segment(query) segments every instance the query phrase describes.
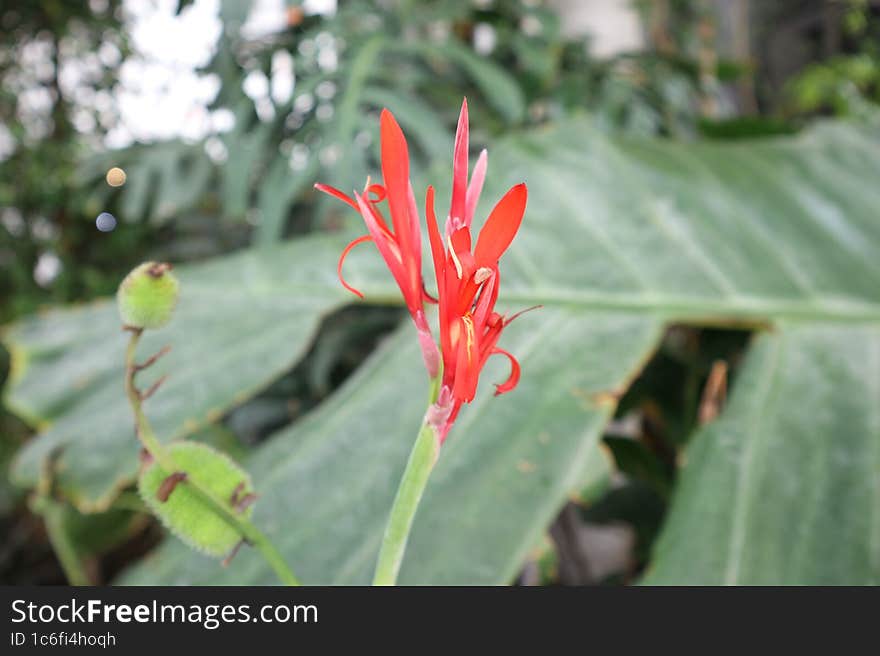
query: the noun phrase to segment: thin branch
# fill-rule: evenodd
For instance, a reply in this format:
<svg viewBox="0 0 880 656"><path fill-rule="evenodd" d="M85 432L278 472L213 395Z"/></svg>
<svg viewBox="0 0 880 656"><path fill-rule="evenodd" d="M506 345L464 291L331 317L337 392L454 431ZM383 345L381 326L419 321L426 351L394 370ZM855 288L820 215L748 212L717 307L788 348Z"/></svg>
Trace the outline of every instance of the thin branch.
<svg viewBox="0 0 880 656"><path fill-rule="evenodd" d="M169 482L168 496L177 484L186 485L193 495L237 531L245 541L257 548L282 582L288 585L299 585L298 581L279 552L263 533L245 517L240 515L212 491L185 474L156 436L143 410L144 395L139 392L134 381L136 372L135 353L143 330L131 327L123 327L132 333L126 350L125 361L125 387L127 396L135 417L136 432L145 450L163 470L173 473L162 485L170 479L176 479L173 485Z"/></svg>

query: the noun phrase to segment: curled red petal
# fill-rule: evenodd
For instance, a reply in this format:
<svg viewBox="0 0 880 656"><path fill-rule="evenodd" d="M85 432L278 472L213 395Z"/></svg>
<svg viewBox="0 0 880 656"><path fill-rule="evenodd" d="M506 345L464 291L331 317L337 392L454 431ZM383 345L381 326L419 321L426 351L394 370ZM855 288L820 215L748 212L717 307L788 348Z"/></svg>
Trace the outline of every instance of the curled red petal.
<svg viewBox="0 0 880 656"><path fill-rule="evenodd" d="M338 277L342 285L349 291L361 298L364 298L363 293L347 283L343 276L342 271L344 261L353 248L358 245L365 242L372 241L372 237L369 235L364 235L355 239L347 245L341 254L338 262L337 271Z"/></svg>
<svg viewBox="0 0 880 656"><path fill-rule="evenodd" d="M520 379L521 369L519 363L513 355L503 349L495 347L490 354L494 355L498 354L507 357L511 364L511 372L507 380L500 384L496 384L495 397L513 390L516 387Z"/></svg>
<svg viewBox="0 0 880 656"><path fill-rule="evenodd" d="M414 314L423 307L421 293L421 283L417 278L413 284L402 247L393 234L389 233L381 224L379 215L374 206L359 194L355 192L356 199L370 235L400 289L410 313Z"/></svg>
<svg viewBox="0 0 880 656"><path fill-rule="evenodd" d="M525 183L513 186L496 205L490 214L479 234L474 252L474 256L478 266L495 266L503 253L509 246L521 224L527 201L527 189Z"/></svg>
<svg viewBox="0 0 880 656"><path fill-rule="evenodd" d="M354 210L359 210L358 205L352 198L338 189L329 185L319 183L314 184L315 189L327 194L335 197L350 205Z"/></svg>
<svg viewBox="0 0 880 656"><path fill-rule="evenodd" d="M517 312L509 318L503 318L503 322L504 326L507 326L517 318L526 313L530 312L534 310L541 309L544 307L542 304L538 304L525 309L521 310Z"/></svg>
<svg viewBox="0 0 880 656"><path fill-rule="evenodd" d="M384 186L377 184L371 184L367 186L365 193L370 203L378 203L385 199L386 193Z"/></svg>
<svg viewBox="0 0 880 656"><path fill-rule="evenodd" d="M422 294L424 301L435 305L439 303L439 299L431 295L424 286L423 282L422 290Z"/></svg>

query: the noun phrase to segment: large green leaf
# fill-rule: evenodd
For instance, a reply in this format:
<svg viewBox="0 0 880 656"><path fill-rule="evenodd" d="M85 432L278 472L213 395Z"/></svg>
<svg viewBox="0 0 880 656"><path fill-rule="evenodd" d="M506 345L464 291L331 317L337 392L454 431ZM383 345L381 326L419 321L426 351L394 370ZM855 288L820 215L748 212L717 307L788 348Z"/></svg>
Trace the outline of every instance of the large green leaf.
<svg viewBox="0 0 880 656"><path fill-rule="evenodd" d="M504 341L520 358L526 375L515 392L496 399L485 389L471 406L466 407L443 450L418 514L401 575L403 583L494 584L510 581L568 494L581 487L594 459L604 458L596 446L597 437L615 405L607 393L624 385L629 372L637 369L658 338L660 325L656 320L618 313L552 308L513 324ZM260 496L253 518L286 553L298 576L307 583L369 583L390 506L424 410L428 389L412 329L405 325L334 397L301 423L277 435L247 463ZM126 580L132 582L162 581L173 584L274 582L274 576L256 553L240 553L234 566L225 569L175 543L171 543ZM505 361L489 365L484 375L489 380L504 380ZM598 363L587 355L600 349L609 356Z"/></svg>
<svg viewBox="0 0 880 656"><path fill-rule="evenodd" d="M174 319L166 329L147 332L139 352L143 358L169 343L173 351L142 376L145 386L165 372L170 377L146 406L157 433L167 439L181 437L222 416L227 409L247 399L289 368L302 356L322 315L349 299L337 284L332 263L338 254L337 239L317 237L276 250L270 257L251 252L180 269L181 295ZM132 481L137 465L137 445L133 431L133 421L121 385L126 334L121 329L115 302L100 302L93 305L49 312L17 323L5 336L13 355L13 385L7 396L8 405L36 422L49 424L49 428L20 451L13 470L14 479L22 485L34 485L49 454L61 448L57 484L82 511L106 508L118 488ZM377 277L378 262L363 257L360 265L373 268Z"/></svg>
<svg viewBox="0 0 880 656"><path fill-rule="evenodd" d="M654 140L609 141L571 122L531 138L512 139L490 153L490 162L501 162L509 182L525 179L529 185L529 213L522 237L505 263L507 297L658 313L679 319L758 318L832 319L849 322L880 321L880 225L875 216L880 194L870 183L880 172L878 141L855 131L830 125L796 138L756 142L684 144Z"/></svg>
<svg viewBox="0 0 880 656"><path fill-rule="evenodd" d="M776 323L779 336L794 326L823 322L854 336L880 322L880 226L874 216L880 194L870 184L880 173L880 153L875 136L842 126L823 126L799 137L757 142L678 144L662 141L612 141L594 131L587 120L575 120L535 133L514 136L493 147L482 216L507 185L524 179L530 186L529 210L519 237L503 262L503 304L510 309L543 302L547 310L518 320L504 344L513 351L525 339L523 388L510 397L489 403L484 389L475 407L466 409L456 432L476 455L455 461L456 441L451 441L428 492L404 574L405 580L505 582L572 485L572 467L584 466L604 414L585 414L577 404L548 399L529 386L537 382L554 390L554 370L562 381L603 371L602 382L625 389L664 321ZM344 301L333 277L337 240L310 237L282 249L217 261L180 273L184 294L173 328L154 336L152 347L170 341L188 357L172 365L180 387L162 390L148 410L164 436L183 436L189 429L185 419L213 417L291 365L301 352L319 315ZM400 389L400 370L375 363L340 396L403 393L389 410L356 416L375 436L357 441L342 411L335 424L322 408L304 423L271 439L250 464L258 489L291 491L277 516L270 501L258 509L275 534L284 533L285 548L310 580L362 580L378 539L379 526L423 404L411 378ZM42 460L56 444L67 443L60 473L62 487L81 507L99 506L134 469L133 441L117 381L121 344L112 311L100 308L58 313L19 324L7 338L17 362L32 363L10 392L13 400L34 415L55 416L55 424L23 451L16 469L17 480L32 485ZM528 460L542 476L524 476L491 463L516 460L529 435L517 437L533 415L545 423L558 422L562 451L536 451L547 459ZM346 263L348 277L375 301L397 298L375 255L364 248ZM248 555L224 575L235 580L265 580L264 574ZM795 522L805 511L782 492L766 491ZM578 339L543 332L568 312ZM494 505L509 486L518 499L515 512L490 512ZM370 443L369 457L357 468L344 455L353 444ZM607 326L626 317L640 327L623 342ZM342 500L319 504L313 498L341 496L361 509L344 515ZM300 515L296 491L324 515ZM481 409L516 406L523 416ZM340 479L323 473L338 458ZM455 555L473 554L473 563L452 563ZM530 347L525 336L528 330L544 338ZM442 545L451 557L433 553L432 545ZM704 549L718 548L706 535L701 538ZM582 387L593 389L599 382L585 377ZM827 468L840 466L839 459L828 455ZM298 455L289 462L277 455L287 451ZM344 562L339 572L320 568Z"/></svg>
<svg viewBox="0 0 880 656"><path fill-rule="evenodd" d="M755 343L737 383L736 393L723 417L694 436L669 520L657 546L655 562L645 582L660 584L877 584L880 580L880 326L853 329L827 325L805 326L786 325L780 333L762 335Z"/></svg>
<svg viewBox="0 0 880 656"><path fill-rule="evenodd" d="M495 109L509 122L514 123L521 121L526 111L526 105L522 90L518 85L515 77L492 61L476 54L456 41L450 40L442 46L436 46L424 43L419 43L415 50L440 59L447 59L461 68L483 92L487 103L494 105Z"/></svg>

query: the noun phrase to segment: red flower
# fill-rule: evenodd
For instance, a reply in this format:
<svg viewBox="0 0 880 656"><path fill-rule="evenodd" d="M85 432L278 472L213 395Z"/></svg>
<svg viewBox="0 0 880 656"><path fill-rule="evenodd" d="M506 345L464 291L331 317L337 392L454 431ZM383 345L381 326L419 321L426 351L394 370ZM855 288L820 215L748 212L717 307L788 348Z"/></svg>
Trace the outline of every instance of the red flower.
<svg viewBox="0 0 880 656"><path fill-rule="evenodd" d="M322 184L316 184L315 188L343 200L362 215L369 234L353 240L342 252L337 269L340 280L345 288L363 298L363 294L346 282L342 274L343 261L355 246L366 241L373 241L386 263L402 293L408 309L417 328L424 359L430 378L438 374L439 356L424 313L424 300L435 301L425 292L421 269L421 237L419 216L409 174L408 148L403 132L391 113L386 109L381 112L381 160L383 185L367 183L362 195L354 191L354 199L335 188ZM387 198L393 232L388 226L377 205Z"/></svg>
<svg viewBox="0 0 880 656"><path fill-rule="evenodd" d="M444 440L462 405L474 399L481 370L491 355L499 354L509 358L511 370L508 380L497 386L496 395L511 391L519 382L520 368L515 356L496 346L503 330L517 315L506 319L494 310L499 288L498 262L519 229L527 201L527 189L524 183L511 188L493 209L478 236L476 246L472 248L470 226L485 176L487 163L486 151L482 151L468 185L468 116L466 100L462 106L455 142L452 202L446 224L446 245L442 240L434 210L434 189L429 186L426 201L426 217L438 288L441 346L443 373L439 397L429 417L438 432L440 439Z"/></svg>
<svg viewBox="0 0 880 656"><path fill-rule="evenodd" d="M481 371L490 356L497 354L507 357L511 364L511 374L505 382L497 386L496 395L511 391L519 382L520 366L514 356L497 346L502 331L517 315L505 318L494 310L499 288L499 260L519 229L526 206L527 192L525 183L513 186L490 212L473 248L470 228L486 174L488 154L483 149L468 182L468 111L464 100L458 122L453 159L453 188L450 209L442 239L434 210L434 188L427 189L427 224L438 290L438 302L426 293L421 272L421 238L418 212L409 176L408 148L403 133L391 113L384 109L381 116L381 148L383 185L367 183L362 194L354 192L354 199L335 188L318 183L315 187L346 202L362 215L369 234L355 239L343 251L338 262L338 275L345 288L362 297L362 293L344 281L342 274L343 261L355 246L366 241L374 242L398 285L417 329L424 359L431 379L438 377L442 353L443 373L437 400L428 411L427 420L443 442L462 405L474 399ZM425 300L439 303L440 353L431 335L424 311ZM378 206L387 198L392 229L388 226Z"/></svg>

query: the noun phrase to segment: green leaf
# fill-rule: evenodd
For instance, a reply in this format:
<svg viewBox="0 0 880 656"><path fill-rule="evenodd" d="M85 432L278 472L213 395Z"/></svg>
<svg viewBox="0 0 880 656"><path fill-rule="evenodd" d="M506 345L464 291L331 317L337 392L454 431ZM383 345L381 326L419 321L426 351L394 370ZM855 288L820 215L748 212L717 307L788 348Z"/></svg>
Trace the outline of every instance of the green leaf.
<svg viewBox="0 0 880 656"><path fill-rule="evenodd" d="M410 142L418 142L433 161L441 161L452 152L454 143L441 118L431 106L415 97L386 88L367 86L362 94L365 102L377 108L393 108L393 113L404 129Z"/></svg>
<svg viewBox="0 0 880 656"><path fill-rule="evenodd" d="M134 513L130 509L112 508L105 513L91 514L82 514L72 507L64 505L61 512L62 522L62 529L68 536L80 557L92 557L105 553L129 540L138 529L142 530L148 518L142 513Z"/></svg>
<svg viewBox="0 0 880 656"><path fill-rule="evenodd" d="M140 377L145 388L162 374L170 377L144 407L158 435L167 440L183 437L220 418L230 408L248 399L293 365L303 355L322 316L351 298L338 284L333 263L340 253L337 239L319 236L267 253L249 252L175 270L182 286L174 320L162 330L147 332L139 351L141 361L167 344L173 350ZM107 509L117 491L133 480L137 469L137 447L130 408L126 406L122 384L125 335L121 330L114 302L101 302L28 318L13 326L5 336L12 354L13 384L6 394L9 407L47 429L24 447L15 460L12 477L19 485L33 486L40 477L42 461L56 449L62 448L56 484L83 512ZM372 266L374 279L382 279L381 258L365 258L350 265L352 271Z"/></svg>
<svg viewBox="0 0 880 656"><path fill-rule="evenodd" d="M433 57L449 60L462 69L465 73L482 92L487 103L493 106L496 111L510 123L518 123L522 121L526 111L525 100L521 88L511 74L491 61L477 55L471 50L452 40L448 40L442 47L426 44L419 44L420 51Z"/></svg>
<svg viewBox="0 0 880 656"><path fill-rule="evenodd" d="M223 142L230 156L221 169L221 197L224 218L243 218L250 206L250 197L252 185L257 169L261 166L260 158L264 156L274 127L268 123L260 123L249 132L247 131L249 115L253 112L253 102L248 98L241 100L237 111L235 128L223 137Z"/></svg>
<svg viewBox="0 0 880 656"><path fill-rule="evenodd" d="M287 217L294 199L309 185L314 183L314 176L317 169L316 160L312 160L305 170L295 173L290 168L289 159L279 155L275 160L267 173L258 193L259 223L255 231L254 242L263 247L273 245L281 240Z"/></svg>
<svg viewBox="0 0 880 656"><path fill-rule="evenodd" d="M781 332L758 337L740 374L731 403L720 419L695 435L687 453L687 462L666 526L657 546L653 565L645 580L646 584L875 585L880 583L880 383L880 326L853 328L825 325L810 326L786 325Z"/></svg>
<svg viewBox="0 0 880 656"><path fill-rule="evenodd" d="M129 221L137 221L147 215L159 222L165 222L183 209L191 208L203 194L211 178L214 167L203 151L198 147L171 140L148 148L137 148L127 154L128 161L123 162L127 175L121 203L122 219ZM151 203L151 198L158 199Z"/></svg>
<svg viewBox="0 0 880 656"><path fill-rule="evenodd" d="M212 556L221 557L228 556L244 537L239 532L196 495L185 481L190 479L222 500L231 500L236 493L241 498L254 493L252 481L246 472L228 457L203 444L192 442L178 442L169 446L166 451L176 466L175 472L167 471L154 461L142 471L138 480L138 488L142 498L153 513L159 517L165 526L190 547ZM164 488L170 475L180 472L186 473L186 479L176 484L170 494ZM253 512L253 507L246 507L241 514L248 518Z"/></svg>
<svg viewBox="0 0 880 656"><path fill-rule="evenodd" d="M598 455L597 436L615 407L606 392L619 388L650 352L659 336L658 321L624 314L549 307L513 323L504 337L505 345L518 355L525 373L517 390L505 396L494 398L487 382L504 380L507 366L503 358L489 363L478 399L464 409L443 448L416 516L400 578L402 584L496 584L509 582L567 497L585 481ZM395 491L422 419L428 387L412 327L406 326L380 348L336 394L301 422L271 438L246 464L259 484L260 498L254 517L306 584L367 584L370 580ZM273 575L255 553L241 552L226 570L171 543L123 581L129 583L272 583ZM568 357L576 349L606 352L609 357L599 363Z"/></svg>
<svg viewBox="0 0 880 656"><path fill-rule="evenodd" d="M573 490L571 500L581 505L588 506L600 498L610 487L612 476L615 470L615 465L613 455L607 447L600 442L597 448L590 453L585 466L585 473L583 478Z"/></svg>
<svg viewBox="0 0 880 656"><path fill-rule="evenodd" d="M503 261L502 309L514 310L541 302L546 309L518 319L501 342L524 363L521 389L496 401L482 388L474 405L465 408L428 488L402 572L404 582L507 582L568 494L580 487L604 420L653 347L664 322L771 325L781 338L801 326L830 325L853 339L880 323L880 225L876 220L880 158L876 134L829 124L795 137L752 142L676 144L668 141L610 140L581 119L504 139L491 149L488 183L478 215L483 216L511 183L526 180L531 197L522 230ZM262 446L247 466L267 488L254 519L279 541L288 559L307 582L366 581L390 501L424 408L423 377L411 330L400 349L385 350L330 402ZM339 289L334 269L342 238L310 237L277 249L235 256L180 270L182 297L172 326L155 334L142 356L169 342L177 349L164 366L174 374L146 409L162 437L181 437L257 391L299 359L320 316L351 299ZM122 337L111 308L100 304L91 308L52 312L20 322L5 336L13 355L14 383L7 393L17 409L56 422L21 451L13 473L21 485L34 485L43 459L61 444L59 488L82 509L102 507L136 471L135 445L121 387ZM399 295L376 253L364 247L346 260L346 276L374 302L399 302ZM182 573L176 560L156 564L191 580L270 581L271 575L247 556L224 573L215 568ZM810 520L803 505L782 494L767 496L794 522ZM824 468L844 467L844 458L825 452ZM838 437L835 419L821 424L830 443ZM546 428L555 447L543 451L538 437ZM797 341L802 357L810 359L814 343ZM487 370L486 380L503 380L503 370ZM448 164L433 181L448 184ZM837 410L820 406L814 411L837 418ZM855 548L864 549L868 534L863 531ZM807 478L802 460L791 465ZM293 536L287 520L299 519Z"/></svg>

